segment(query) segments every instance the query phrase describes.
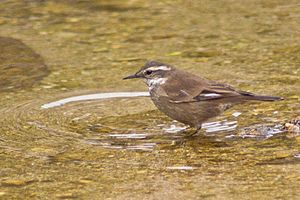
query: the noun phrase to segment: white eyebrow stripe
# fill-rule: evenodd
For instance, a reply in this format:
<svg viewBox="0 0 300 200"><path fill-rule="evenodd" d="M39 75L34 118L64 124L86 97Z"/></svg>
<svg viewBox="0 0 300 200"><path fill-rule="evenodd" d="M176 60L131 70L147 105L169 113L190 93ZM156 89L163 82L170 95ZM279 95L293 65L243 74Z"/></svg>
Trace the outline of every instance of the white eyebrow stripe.
<svg viewBox="0 0 300 200"><path fill-rule="evenodd" d="M171 68L166 66L159 66L157 67L149 67L147 70L157 71L158 70L168 71L172 69Z"/></svg>

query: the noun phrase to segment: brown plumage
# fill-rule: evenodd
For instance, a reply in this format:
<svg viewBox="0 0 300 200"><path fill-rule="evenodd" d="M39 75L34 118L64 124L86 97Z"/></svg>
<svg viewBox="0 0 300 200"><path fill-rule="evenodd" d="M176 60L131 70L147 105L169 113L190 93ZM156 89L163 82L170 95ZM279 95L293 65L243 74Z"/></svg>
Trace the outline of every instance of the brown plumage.
<svg viewBox="0 0 300 200"><path fill-rule="evenodd" d="M178 69L168 64L155 61L149 61L135 74L124 78L124 79L137 78L144 78L149 88L150 95L152 100L158 109L173 119L196 128L197 132L201 128L201 124L211 118L216 116L236 104L252 100L263 101L272 101L281 100L281 97L265 96L257 95L236 89L229 85L215 82Z"/></svg>

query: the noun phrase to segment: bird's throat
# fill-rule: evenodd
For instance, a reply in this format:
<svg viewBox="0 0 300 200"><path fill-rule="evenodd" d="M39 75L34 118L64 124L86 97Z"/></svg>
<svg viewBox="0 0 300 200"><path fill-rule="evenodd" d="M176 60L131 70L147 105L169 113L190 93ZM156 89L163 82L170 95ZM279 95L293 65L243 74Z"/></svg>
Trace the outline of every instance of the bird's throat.
<svg viewBox="0 0 300 200"><path fill-rule="evenodd" d="M151 90L156 87L161 85L165 84L165 83L167 80L167 78L154 78L152 79L146 79L146 84L148 85L149 89L150 90Z"/></svg>

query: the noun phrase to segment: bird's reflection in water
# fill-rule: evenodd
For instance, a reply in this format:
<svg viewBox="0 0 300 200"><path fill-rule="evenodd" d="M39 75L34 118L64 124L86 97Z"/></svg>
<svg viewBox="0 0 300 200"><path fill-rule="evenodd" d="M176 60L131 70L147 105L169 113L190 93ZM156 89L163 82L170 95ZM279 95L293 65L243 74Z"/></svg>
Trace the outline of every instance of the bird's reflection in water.
<svg viewBox="0 0 300 200"><path fill-rule="evenodd" d="M203 131L196 135L190 136L189 133L194 130L190 130L187 126L181 126L177 124L172 124L168 127L163 124L157 125L165 131L163 133L155 131L148 130L144 131L133 131L133 133L121 133L99 134L85 140L88 144L111 149L121 149L132 150L151 151L155 148L175 148L180 146L188 142L192 141L199 142L203 145L216 146L224 146L226 142L222 142L218 134L235 130L237 126L237 121L230 121L222 120L224 121L219 121L207 123L204 124L204 131Z"/></svg>

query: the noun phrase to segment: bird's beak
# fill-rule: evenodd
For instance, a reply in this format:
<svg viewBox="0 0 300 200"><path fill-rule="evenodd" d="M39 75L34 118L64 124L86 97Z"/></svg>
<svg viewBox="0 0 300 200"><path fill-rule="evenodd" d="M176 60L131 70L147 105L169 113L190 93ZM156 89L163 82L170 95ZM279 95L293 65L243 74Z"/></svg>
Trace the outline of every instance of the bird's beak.
<svg viewBox="0 0 300 200"><path fill-rule="evenodd" d="M137 78L141 78L141 74L140 76L137 72L136 74L130 75L126 77L123 78L123 80Z"/></svg>

